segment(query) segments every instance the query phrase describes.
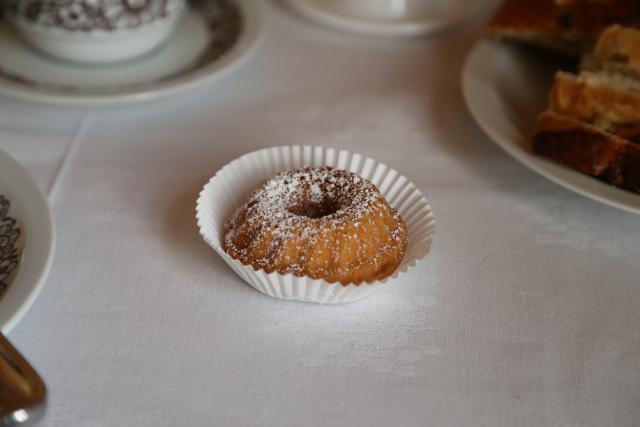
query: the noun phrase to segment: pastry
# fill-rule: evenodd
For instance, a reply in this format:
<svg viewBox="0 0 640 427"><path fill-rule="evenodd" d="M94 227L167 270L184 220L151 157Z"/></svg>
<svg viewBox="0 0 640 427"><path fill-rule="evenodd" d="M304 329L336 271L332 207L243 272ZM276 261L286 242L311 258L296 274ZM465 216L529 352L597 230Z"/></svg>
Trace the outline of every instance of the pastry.
<svg viewBox="0 0 640 427"><path fill-rule="evenodd" d="M280 173L266 182L250 196L248 201L225 226L224 249L231 257L268 273L290 274L346 284L358 284L380 280L391 275L397 268L405 255L407 244L407 230L403 220L384 198L371 182L350 172L327 167L317 168L306 167L298 170Z"/></svg>

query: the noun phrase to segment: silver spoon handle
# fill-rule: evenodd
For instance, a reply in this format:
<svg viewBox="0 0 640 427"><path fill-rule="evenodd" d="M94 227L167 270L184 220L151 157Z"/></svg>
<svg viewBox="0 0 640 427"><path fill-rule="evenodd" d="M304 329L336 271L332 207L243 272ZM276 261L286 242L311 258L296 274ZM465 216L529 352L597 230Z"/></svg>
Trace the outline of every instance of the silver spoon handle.
<svg viewBox="0 0 640 427"><path fill-rule="evenodd" d="M42 379L34 369L21 355L4 335L0 333L0 427L17 426L23 426L30 425L35 422L43 415L46 401L46 388Z"/></svg>

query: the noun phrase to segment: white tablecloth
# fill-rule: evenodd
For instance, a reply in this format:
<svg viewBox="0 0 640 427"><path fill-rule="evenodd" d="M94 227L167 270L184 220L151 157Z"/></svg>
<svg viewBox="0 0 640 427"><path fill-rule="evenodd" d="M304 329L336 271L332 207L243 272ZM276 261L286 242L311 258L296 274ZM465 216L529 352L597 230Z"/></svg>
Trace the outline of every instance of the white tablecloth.
<svg viewBox="0 0 640 427"><path fill-rule="evenodd" d="M271 3L264 3L261 45L245 65L227 78L194 93L157 103L88 111L53 109L0 98L0 146L24 164L48 194L55 217L58 244L53 268L41 296L9 336L44 376L50 391L48 409L41 426L425 426L640 426L640 218L569 192L524 168L496 147L475 127L461 100L459 79L463 58L481 32L480 22L424 40L388 40L353 36L316 26ZM201 186L224 164L253 149L282 144L318 144L357 151L385 162L411 178L429 196L439 225L432 253L403 281L364 301L342 306L324 306L280 301L261 295L240 280L197 235L193 207Z"/></svg>

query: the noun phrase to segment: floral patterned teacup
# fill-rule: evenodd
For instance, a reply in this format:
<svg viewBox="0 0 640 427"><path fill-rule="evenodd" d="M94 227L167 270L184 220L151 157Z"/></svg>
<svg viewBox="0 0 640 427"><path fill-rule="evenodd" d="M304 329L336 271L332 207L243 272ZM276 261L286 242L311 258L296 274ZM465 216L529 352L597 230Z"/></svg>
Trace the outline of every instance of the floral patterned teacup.
<svg viewBox="0 0 640 427"><path fill-rule="evenodd" d="M129 59L146 53L158 46L171 34L185 7L185 0L8 0L7 16L22 36L33 46L46 53L59 58L81 62L102 63Z"/></svg>

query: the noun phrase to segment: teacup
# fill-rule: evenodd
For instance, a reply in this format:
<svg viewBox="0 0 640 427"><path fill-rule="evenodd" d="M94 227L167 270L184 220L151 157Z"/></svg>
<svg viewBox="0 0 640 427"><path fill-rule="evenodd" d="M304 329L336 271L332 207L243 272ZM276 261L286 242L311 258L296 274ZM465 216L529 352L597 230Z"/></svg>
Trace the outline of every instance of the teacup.
<svg viewBox="0 0 640 427"><path fill-rule="evenodd" d="M185 7L185 0L8 0L6 12L7 17L24 39L39 50L56 57L68 60L91 63L104 63L129 59L145 54L160 45L173 31Z"/></svg>

